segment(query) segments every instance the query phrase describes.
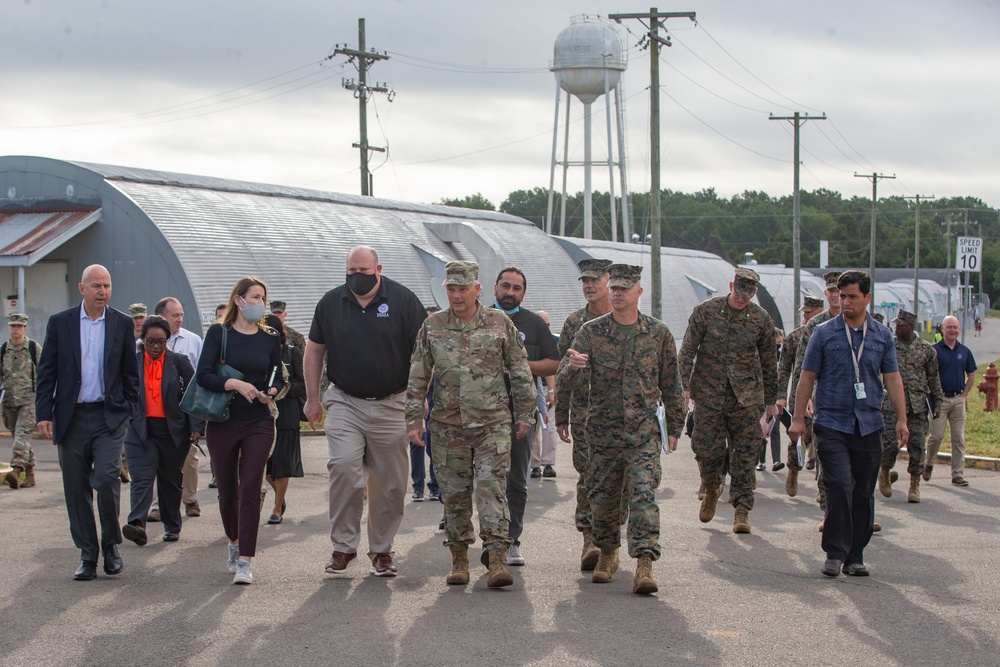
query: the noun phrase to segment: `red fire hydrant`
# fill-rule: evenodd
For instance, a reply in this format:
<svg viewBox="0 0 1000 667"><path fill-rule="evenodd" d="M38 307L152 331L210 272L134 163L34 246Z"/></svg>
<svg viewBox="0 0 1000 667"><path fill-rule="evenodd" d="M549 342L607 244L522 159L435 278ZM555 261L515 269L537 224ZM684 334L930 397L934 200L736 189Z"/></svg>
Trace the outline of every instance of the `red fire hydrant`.
<svg viewBox="0 0 1000 667"><path fill-rule="evenodd" d="M984 380L978 384L978 389L980 393L985 394L986 398L985 412L998 411L998 378L1000 376L994 363L991 362L984 376Z"/></svg>

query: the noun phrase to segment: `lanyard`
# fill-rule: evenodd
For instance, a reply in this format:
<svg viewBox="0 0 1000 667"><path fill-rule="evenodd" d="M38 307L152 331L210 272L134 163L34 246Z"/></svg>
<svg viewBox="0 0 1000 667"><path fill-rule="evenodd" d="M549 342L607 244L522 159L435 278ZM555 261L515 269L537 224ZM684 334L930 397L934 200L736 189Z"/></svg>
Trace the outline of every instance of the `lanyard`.
<svg viewBox="0 0 1000 667"><path fill-rule="evenodd" d="M867 331L867 316L862 328L862 341L856 353L854 351L850 328L846 321L846 317L844 320L846 334L851 352L856 378L856 383L861 383L859 364L863 352L865 339Z"/></svg>

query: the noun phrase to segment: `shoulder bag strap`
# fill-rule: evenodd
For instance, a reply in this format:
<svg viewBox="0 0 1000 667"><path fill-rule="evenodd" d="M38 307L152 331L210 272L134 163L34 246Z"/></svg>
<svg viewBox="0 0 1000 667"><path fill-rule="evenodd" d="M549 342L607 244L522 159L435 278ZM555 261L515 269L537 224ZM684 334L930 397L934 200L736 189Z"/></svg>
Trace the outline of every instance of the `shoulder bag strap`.
<svg viewBox="0 0 1000 667"><path fill-rule="evenodd" d="M221 365L225 364L227 345L227 339L228 327L223 326L222 330L222 334L221 351L219 363Z"/></svg>

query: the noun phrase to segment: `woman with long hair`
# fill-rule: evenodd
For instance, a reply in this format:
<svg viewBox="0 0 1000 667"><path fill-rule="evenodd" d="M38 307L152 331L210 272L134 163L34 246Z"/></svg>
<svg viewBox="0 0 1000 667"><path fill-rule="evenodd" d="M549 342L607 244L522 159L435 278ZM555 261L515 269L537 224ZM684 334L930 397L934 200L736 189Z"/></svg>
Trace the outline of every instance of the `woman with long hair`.
<svg viewBox="0 0 1000 667"><path fill-rule="evenodd" d="M122 528L123 536L140 546L147 544L146 520L153 497L153 483L156 482L161 518L165 530L163 542L178 541L181 528L181 510L183 465L191 444L196 444L204 431L204 422L184 413L180 408L181 397L194 376L194 369L185 354L175 354L166 348L170 332L169 323L162 317L154 315L145 319L140 330L140 349L137 353L140 385L138 406L126 434L124 448L131 463L130 510L127 522Z"/></svg>
<svg viewBox="0 0 1000 667"><path fill-rule="evenodd" d="M255 553L261 506L260 490L275 434L275 423L269 405L284 384L281 368L280 337L262 325L266 301L266 284L256 277L246 276L234 285L221 320L207 330L195 380L206 389L219 392L235 391L228 420L207 424L206 438L215 469L220 511L225 533L229 540L227 566L234 575L233 584L252 584L251 562ZM221 362L241 372L244 379L228 378L216 373L216 366Z"/></svg>

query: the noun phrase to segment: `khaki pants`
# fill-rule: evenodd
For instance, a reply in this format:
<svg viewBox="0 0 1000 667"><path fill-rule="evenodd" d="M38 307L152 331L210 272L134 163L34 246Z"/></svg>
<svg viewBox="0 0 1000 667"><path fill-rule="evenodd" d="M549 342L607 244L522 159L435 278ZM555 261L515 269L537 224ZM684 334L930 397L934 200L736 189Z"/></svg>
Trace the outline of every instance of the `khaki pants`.
<svg viewBox="0 0 1000 667"><path fill-rule="evenodd" d="M964 428L966 413L966 400L963 396L959 395L951 398L945 398L941 406L938 418L930 420L930 436L928 440L926 466L933 466L943 440L946 426L950 426L951 458L952 478L964 477L965 442L964 437Z"/></svg>
<svg viewBox="0 0 1000 667"><path fill-rule="evenodd" d="M393 540L403 517L404 502L408 484L408 450L404 411L405 391L380 400L368 400L351 397L332 384L323 395L323 402L327 410L325 432L328 441L329 515L331 526L331 541L336 552L356 553L360 542L360 524L363 511L366 482L368 487L368 515L367 528L369 556L380 553L392 553Z"/></svg>

